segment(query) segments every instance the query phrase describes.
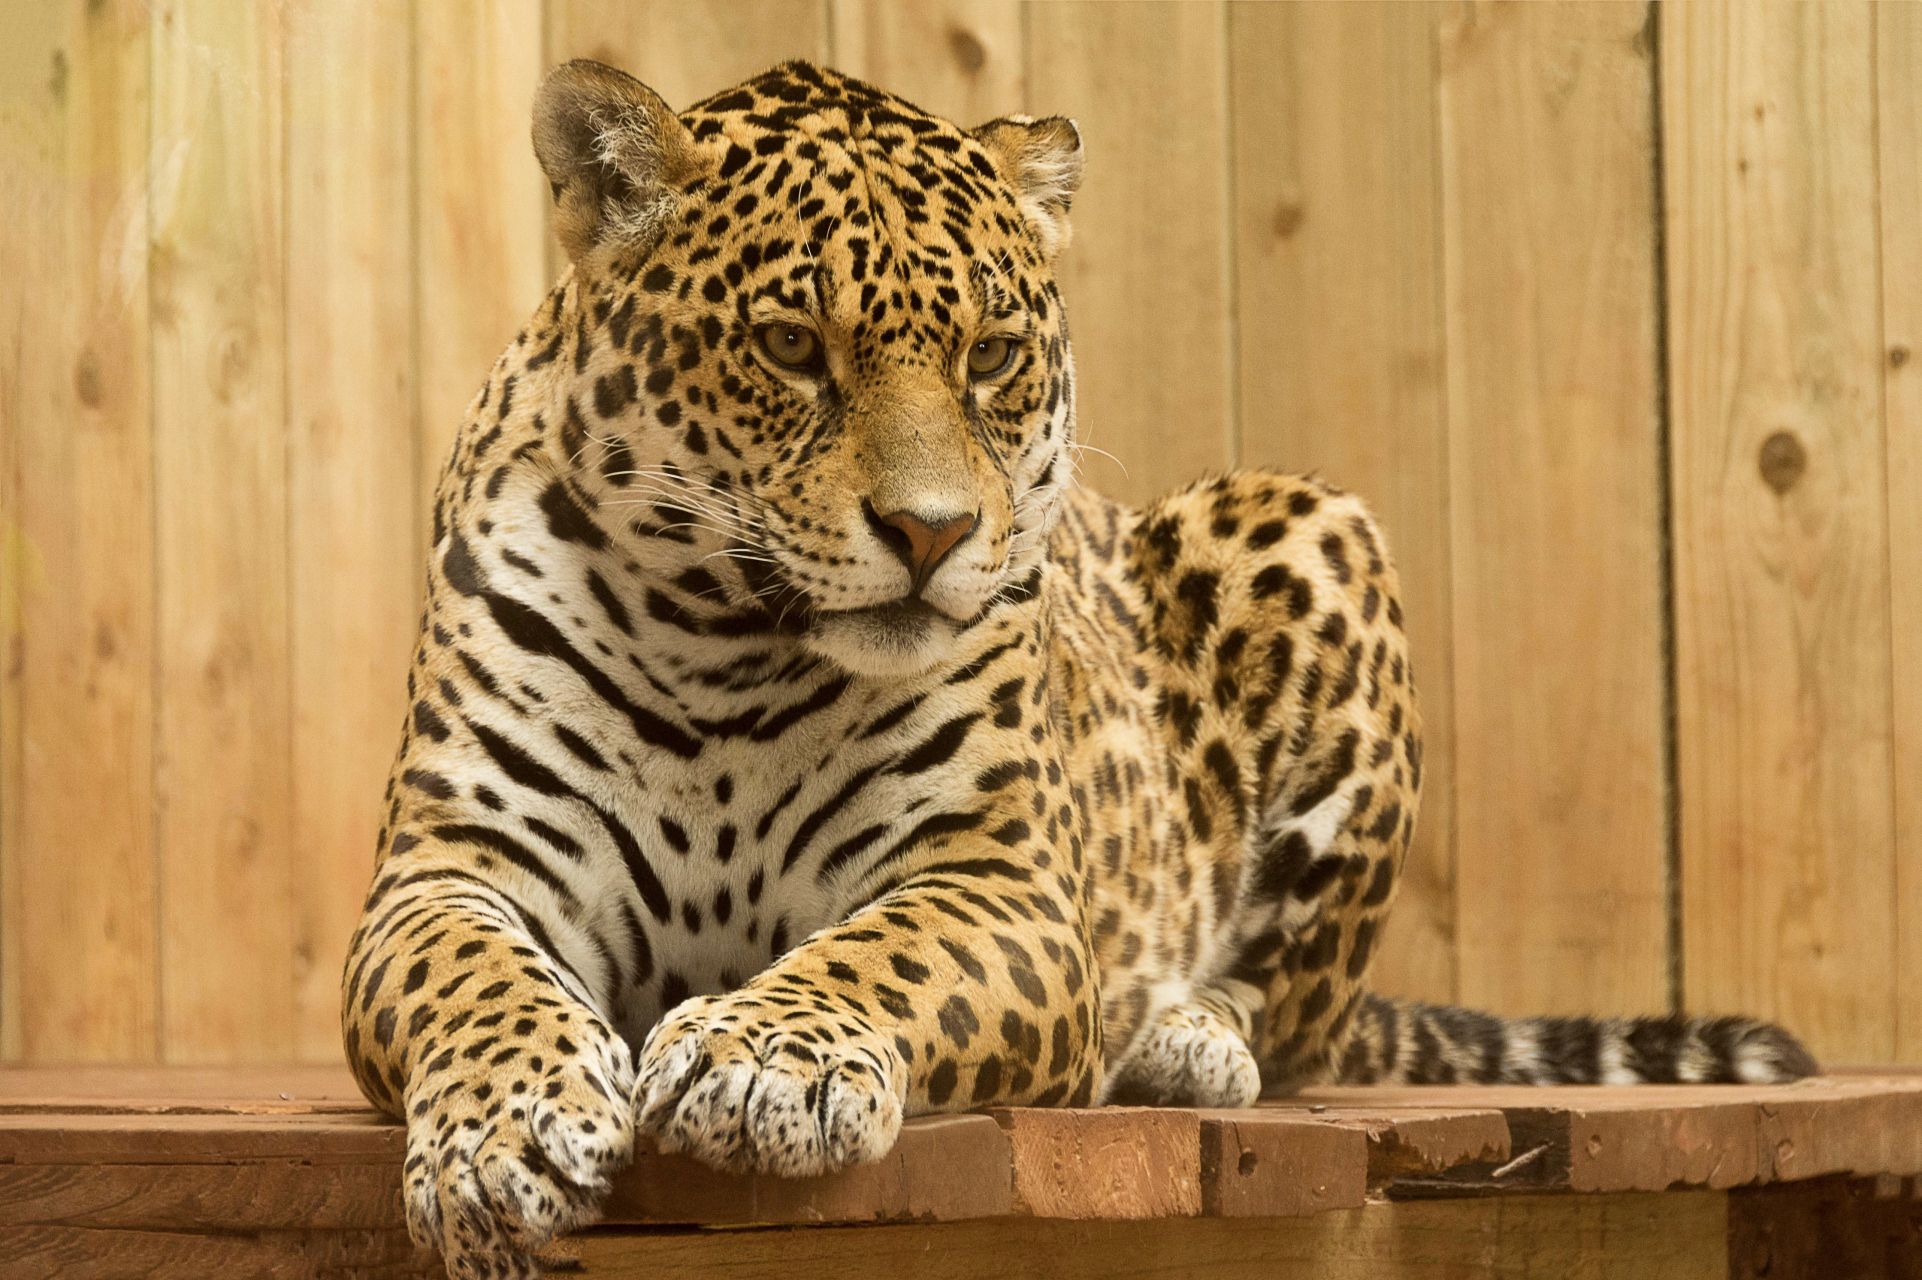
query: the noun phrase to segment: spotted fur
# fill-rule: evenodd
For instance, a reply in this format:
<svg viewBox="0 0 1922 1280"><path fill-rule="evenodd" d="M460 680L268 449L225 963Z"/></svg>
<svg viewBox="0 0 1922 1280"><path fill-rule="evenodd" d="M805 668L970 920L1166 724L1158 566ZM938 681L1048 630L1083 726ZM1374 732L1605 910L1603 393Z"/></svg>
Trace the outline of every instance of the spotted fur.
<svg viewBox="0 0 1922 1280"><path fill-rule="evenodd" d="M806 1176L881 1156L907 1115L990 1104L1076 1105L1115 1100L1224 1106L1342 1074L1355 1079L1784 1076L1813 1068L1791 1039L1763 1025L1507 1021L1365 997L1364 982L1416 817L1423 749L1395 576L1380 530L1360 501L1320 481L1254 473L1204 481L1135 512L1073 487L1074 372L1054 270L1082 157L1072 123L1015 117L966 132L836 72L792 62L676 116L647 89L606 67L574 62L552 74L536 103L535 140L573 266L501 358L468 413L437 491L427 602L374 880L344 978L346 1052L369 1099L407 1122L409 1225L459 1275L533 1276L532 1249L589 1218L639 1133L721 1168Z"/></svg>

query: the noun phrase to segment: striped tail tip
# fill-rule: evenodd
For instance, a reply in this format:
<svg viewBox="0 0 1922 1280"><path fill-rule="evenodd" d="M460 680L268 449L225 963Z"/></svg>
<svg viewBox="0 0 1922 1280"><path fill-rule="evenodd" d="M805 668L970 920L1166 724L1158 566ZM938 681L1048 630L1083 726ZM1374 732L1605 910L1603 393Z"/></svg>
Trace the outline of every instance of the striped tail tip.
<svg viewBox="0 0 1922 1280"><path fill-rule="evenodd" d="M1443 1084L1466 1083L1517 1084L1784 1083L1820 1073L1817 1061L1793 1034L1773 1023L1740 1016L1655 1016L1628 1018L1550 1017L1502 1017L1481 1011L1398 1000L1371 994L1364 1002L1336 1077L1339 1083Z"/></svg>

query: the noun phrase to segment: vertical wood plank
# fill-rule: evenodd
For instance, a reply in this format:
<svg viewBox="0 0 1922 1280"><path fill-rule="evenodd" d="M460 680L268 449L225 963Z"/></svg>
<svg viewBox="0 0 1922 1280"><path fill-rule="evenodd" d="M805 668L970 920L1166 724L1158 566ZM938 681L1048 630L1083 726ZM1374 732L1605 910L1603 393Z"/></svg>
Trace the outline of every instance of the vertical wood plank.
<svg viewBox="0 0 1922 1280"><path fill-rule="evenodd" d="M1072 116L1081 128L1087 155L1085 179L1073 205L1073 239L1058 268L1075 347L1079 441L1118 460L1090 451L1081 457L1083 482L1118 499L1137 503L1234 461L1234 441L1227 135L1225 10L1220 3L1064 2L1028 9L1027 77L1031 111Z"/></svg>
<svg viewBox="0 0 1922 1280"><path fill-rule="evenodd" d="M1881 279L1884 339L1883 366L1887 450L1897 879L1896 1061L1922 1059L1922 85L1922 11L1910 4L1883 4L1876 7L1877 106L1880 182Z"/></svg>
<svg viewBox="0 0 1922 1280"><path fill-rule="evenodd" d="M1715 3L1661 9L1673 442L1677 668L1686 995L1691 1006L1736 1008L1785 1020L1826 1061L1887 1061L1895 1049L1890 659L1873 101L1875 73L1869 5L1757 6Z"/></svg>
<svg viewBox="0 0 1922 1280"><path fill-rule="evenodd" d="M467 407L478 395L496 358L529 318L553 281L546 255L548 190L529 143L532 101L542 72L543 29L541 0L415 0L416 324L419 390L421 517L423 539L431 516L433 491Z"/></svg>
<svg viewBox="0 0 1922 1280"><path fill-rule="evenodd" d="M1370 982L1384 992L1435 1001L1454 1000L1453 737L1447 446L1444 396L1434 71L1437 8L1393 3L1317 3L1235 6L1230 19L1242 464L1320 474L1365 496L1385 522L1403 582L1404 605L1423 712L1425 745L1421 812L1393 917Z"/></svg>
<svg viewBox="0 0 1922 1280"><path fill-rule="evenodd" d="M153 188L154 440L157 507L161 1048L165 1061L285 1060L293 1050L289 793L285 314L283 211L282 32L279 11L236 0L164 0L153 7Z"/></svg>
<svg viewBox="0 0 1922 1280"><path fill-rule="evenodd" d="M414 427L410 80L411 16L406 3L337 5L325 0L296 0L288 12L288 309L299 321L288 330L289 519L292 691L292 794L297 885L293 939L296 1056L330 1062L341 1055L338 995L345 950L371 875L382 788L405 707L405 675L418 618L416 435Z"/></svg>
<svg viewBox="0 0 1922 1280"><path fill-rule="evenodd" d="M583 56L620 68L655 90L673 109L680 110L790 58L829 62L827 0L549 0L547 17L550 63Z"/></svg>
<svg viewBox="0 0 1922 1280"><path fill-rule="evenodd" d="M1025 99L1021 7L1018 0L931 0L906 6L893 0L833 0L831 11L834 61L838 68L906 98L926 110L968 127L1022 110Z"/></svg>
<svg viewBox="0 0 1922 1280"><path fill-rule="evenodd" d="M23 846L24 759L21 723L27 640L23 627L22 598L27 590L44 590L41 554L24 529L21 494L27 488L25 436L29 401L23 382L27 352L22 327L34 274L23 269L0 280L0 1061L18 1060L22 1053L21 1002L25 988L19 971L24 952L18 943L28 914L20 893ZM46 228L56 212L53 184L57 181L55 111L65 97L54 93L55 73L65 61L65 51L56 49L60 29L50 25L16 29L0 47L0 168L12 174L19 210L0 230L0 249L10 261L35 241L66 246Z"/></svg>
<svg viewBox="0 0 1922 1280"><path fill-rule="evenodd" d="M156 1052L153 803L153 493L147 268L148 27L143 5L63 3L25 6L9 17L0 63L0 166L7 174L6 216L0 226L0 444L0 623L5 649L0 698L0 818L0 1056L10 1060L150 1060Z"/></svg>
<svg viewBox="0 0 1922 1280"><path fill-rule="evenodd" d="M1664 771L1651 54L1643 5L1451 5L1440 36L1440 117L1444 226L1456 753L1459 990L1463 1001L1511 1013L1661 1009L1667 1002Z"/></svg>

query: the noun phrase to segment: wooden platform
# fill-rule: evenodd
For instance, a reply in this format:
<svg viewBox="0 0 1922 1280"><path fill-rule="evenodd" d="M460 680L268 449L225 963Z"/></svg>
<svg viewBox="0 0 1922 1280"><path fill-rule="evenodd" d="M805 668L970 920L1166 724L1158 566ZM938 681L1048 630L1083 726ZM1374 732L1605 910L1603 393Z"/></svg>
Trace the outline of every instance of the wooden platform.
<svg viewBox="0 0 1922 1280"><path fill-rule="evenodd" d="M1594 1277L1922 1277L1922 1075L1842 1075L1781 1087L1325 1089L1251 1110L1012 1110L912 1121L886 1161L829 1178L797 1181L721 1176L680 1158L645 1152L615 1188L605 1224L555 1246L555 1267L596 1276L783 1276L818 1267L838 1276ZM408 1242L398 1195L404 1132L367 1109L343 1071L323 1068L0 1069L0 1277L438 1276L437 1261Z"/></svg>

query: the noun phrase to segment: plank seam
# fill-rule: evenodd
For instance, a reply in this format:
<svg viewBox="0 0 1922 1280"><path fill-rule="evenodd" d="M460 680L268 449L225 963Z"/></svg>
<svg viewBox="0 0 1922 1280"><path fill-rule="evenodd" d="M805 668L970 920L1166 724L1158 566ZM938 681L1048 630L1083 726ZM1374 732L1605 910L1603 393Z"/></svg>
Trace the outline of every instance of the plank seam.
<svg viewBox="0 0 1922 1280"><path fill-rule="evenodd" d="M1902 1026L1899 949L1902 937L1901 898L1903 817L1900 796L1899 756L1894 747L1893 734L1900 731L1895 719L1900 704L1897 673L1901 658L1896 632L1896 566L1893 550L1899 495L1894 491L1890 452L1888 332L1881 128L1882 105L1879 46L1881 5L1871 5L1868 12L1868 73L1872 87L1869 97L1870 159L1874 190L1870 213L1873 224L1875 352L1877 420L1885 517L1881 550L1888 644L1887 693L1892 736L1890 753L1889 822L1892 848L1887 905L1890 917L1890 936L1899 953L1889 984L1891 1049L1899 1054Z"/></svg>
<svg viewBox="0 0 1922 1280"><path fill-rule="evenodd" d="M1654 0L1649 0L1644 36L1650 71L1654 324L1658 578L1658 599L1662 716L1663 858L1667 1003L1671 1013L1683 1013L1685 988L1682 893L1679 693L1673 480L1672 471L1673 409L1670 379L1669 286L1667 255L1667 198L1660 13Z"/></svg>
<svg viewBox="0 0 1922 1280"><path fill-rule="evenodd" d="M1222 165L1223 282L1228 386L1227 458L1229 470L1238 470L1244 463L1244 437L1240 306L1236 169L1237 141L1233 86L1234 73L1232 15L1230 5L1223 3L1217 7L1221 62L1217 81L1224 136L1224 161Z"/></svg>
<svg viewBox="0 0 1922 1280"><path fill-rule="evenodd" d="M1457 793L1459 703L1456 693L1456 627L1457 595L1453 575L1453 496L1451 396L1449 386L1448 256L1442 106L1442 27L1432 14L1426 24L1432 203L1430 223L1433 288L1431 296L1438 376L1434 397L1439 431L1440 464L1438 489L1441 573L1446 586L1446 617L1436 623L1446 649L1437 663L1447 687L1448 785L1451 793ZM1461 807L1458 794L1452 794L1446 810L1447 828L1441 837L1447 889L1448 987L1450 1003L1461 1003L1460 898L1459 833Z"/></svg>
<svg viewBox="0 0 1922 1280"><path fill-rule="evenodd" d="M293 364L295 317L292 310L295 251L292 190L296 179L294 103L290 85L295 74L289 52L295 38L296 13L291 6L277 8L274 21L281 60L277 78L280 188L278 195L281 332L280 429L283 440L281 466L284 497L281 515L283 539L281 577L286 606L283 616L284 682L278 692L285 729L280 744L285 763L285 804L289 835L295 829L303 786L295 721L299 706L299 599L307 584L298 579L296 542L299 496L296 480L305 463L294 416L295 370ZM290 965L285 995L290 1049L299 1044L300 981L294 965ZM339 195L330 180L327 195L330 204ZM289 913L287 923L299 931L297 913Z"/></svg>
<svg viewBox="0 0 1922 1280"><path fill-rule="evenodd" d="M410 417L409 430L411 466L412 533L415 565L425 565L430 549L423 527L422 495L424 488L424 423L420 271L422 255L420 161L423 149L420 144L422 124L419 100L422 88L419 70L421 49L419 0L409 0L408 13L408 201L409 268L407 281L409 337ZM425 594L425 576L416 574L416 591Z"/></svg>
<svg viewBox="0 0 1922 1280"><path fill-rule="evenodd" d="M161 764L163 757L162 691L164 648L162 618L164 597L161 560L159 398L153 393L155 373L159 366L151 272L154 239L159 230L155 223L154 191L159 47L158 25L150 12L144 24L147 68L146 146L143 201L145 213L143 273L147 276L145 330L148 359L147 434L151 463L148 474L150 587L149 706L149 757L147 763L153 803L149 818L153 885L152 912L153 944L153 1042L148 1061L161 1062L167 1023L164 933L165 871Z"/></svg>
<svg viewBox="0 0 1922 1280"><path fill-rule="evenodd" d="M1020 98L1022 112L1031 112L1033 108L1032 94L1033 72L1032 0L1028 0L1019 8L1019 19L1021 75Z"/></svg>

